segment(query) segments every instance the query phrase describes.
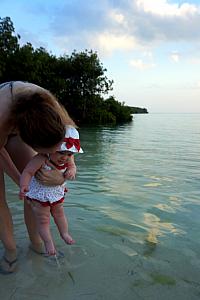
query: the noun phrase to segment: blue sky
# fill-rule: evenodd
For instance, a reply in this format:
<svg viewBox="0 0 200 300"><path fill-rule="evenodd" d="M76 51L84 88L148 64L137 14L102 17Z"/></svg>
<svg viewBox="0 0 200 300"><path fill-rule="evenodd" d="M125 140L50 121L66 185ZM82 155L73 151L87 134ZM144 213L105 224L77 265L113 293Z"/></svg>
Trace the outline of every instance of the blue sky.
<svg viewBox="0 0 200 300"><path fill-rule="evenodd" d="M21 37L21 45L30 41L35 48L42 46L55 55L71 54L74 49L78 51L89 49L96 51L103 65L107 70L106 74L108 78L114 80L113 90L110 94L115 96L117 100L132 106L146 107L151 113L160 112L167 113L172 112L193 113L200 112L200 5L200 1L190 0L103 0L99 1L89 0L34 0L29 5L27 0L0 0L0 18L9 16L14 24L15 30Z"/></svg>

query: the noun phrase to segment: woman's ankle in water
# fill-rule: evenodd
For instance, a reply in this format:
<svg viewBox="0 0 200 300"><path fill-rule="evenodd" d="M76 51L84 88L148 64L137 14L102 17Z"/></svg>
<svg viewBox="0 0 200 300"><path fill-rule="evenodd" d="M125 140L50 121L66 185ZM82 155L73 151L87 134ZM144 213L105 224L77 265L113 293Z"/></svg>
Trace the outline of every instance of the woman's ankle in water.
<svg viewBox="0 0 200 300"><path fill-rule="evenodd" d="M17 257L17 249L15 248L13 249L5 249L4 256L8 261L12 261L16 259Z"/></svg>

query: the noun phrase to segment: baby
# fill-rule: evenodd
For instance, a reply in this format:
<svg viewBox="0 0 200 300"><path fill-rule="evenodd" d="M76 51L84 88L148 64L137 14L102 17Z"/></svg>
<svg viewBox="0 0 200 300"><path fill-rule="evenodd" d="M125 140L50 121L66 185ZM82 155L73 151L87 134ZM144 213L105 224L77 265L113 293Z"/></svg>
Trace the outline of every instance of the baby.
<svg viewBox="0 0 200 300"><path fill-rule="evenodd" d="M37 228L45 246L46 252L49 255L55 255L56 251L50 230L50 215L52 215L62 238L66 243L71 245L75 243L68 231L68 224L67 219L64 213L63 202L66 191L65 184L54 186L47 186L40 183L34 175L40 168L44 168L50 170L55 168L62 172L65 179L75 179L76 171L76 166L74 160L74 153L84 153L80 146L79 133L74 127L66 127L66 132L64 140L60 147L59 151L47 155L43 154L38 154L32 158L23 171L20 180L20 191L19 196L21 200L25 199L25 201L29 200L36 219Z"/></svg>

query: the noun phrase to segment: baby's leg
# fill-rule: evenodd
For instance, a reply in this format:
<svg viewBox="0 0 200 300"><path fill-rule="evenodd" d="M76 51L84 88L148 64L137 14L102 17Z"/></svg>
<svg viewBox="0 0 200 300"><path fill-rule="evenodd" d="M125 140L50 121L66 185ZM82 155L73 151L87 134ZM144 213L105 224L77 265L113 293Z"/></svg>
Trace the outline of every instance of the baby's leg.
<svg viewBox="0 0 200 300"><path fill-rule="evenodd" d="M43 206L39 203L35 201L32 201L31 204L36 220L37 228L40 235L45 245L46 253L49 255L54 255L56 252L51 234L50 229L50 207L48 206Z"/></svg>
<svg viewBox="0 0 200 300"><path fill-rule="evenodd" d="M68 224L67 219L64 213L64 209L62 203L59 203L51 207L51 213L58 228L60 234L63 240L68 244L74 244L75 242L68 232Z"/></svg>

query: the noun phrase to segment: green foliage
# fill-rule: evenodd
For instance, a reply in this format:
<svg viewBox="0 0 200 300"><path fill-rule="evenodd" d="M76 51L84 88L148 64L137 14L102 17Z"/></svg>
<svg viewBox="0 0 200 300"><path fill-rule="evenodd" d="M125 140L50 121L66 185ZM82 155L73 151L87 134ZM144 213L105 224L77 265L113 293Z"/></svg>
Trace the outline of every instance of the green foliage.
<svg viewBox="0 0 200 300"><path fill-rule="evenodd" d="M114 115L116 119L116 123L128 122L132 120L131 111L131 109L127 106L124 105L124 103L121 103L116 100L114 100L116 99L112 96L105 101L106 109L106 110L110 112Z"/></svg>
<svg viewBox="0 0 200 300"><path fill-rule="evenodd" d="M69 113L77 123L102 124L127 122L132 120L132 108L125 106L124 103L117 102L113 96L105 100L103 96L112 90L113 81L108 79L105 74L106 70L101 63L96 52L86 50L79 53L75 51L69 56L65 55L58 58L50 54L42 47L34 49L30 42L20 47L19 42L20 36L15 34L15 30L10 17L0 18L0 82L19 80L31 82L39 85L49 90L56 95L59 100L67 109Z"/></svg>
<svg viewBox="0 0 200 300"><path fill-rule="evenodd" d="M129 107L131 111L132 114L137 114L140 113L138 114L144 113L148 113L147 109L146 108L134 107Z"/></svg>
<svg viewBox="0 0 200 300"><path fill-rule="evenodd" d="M5 71L6 73L7 65L7 61L19 47L18 40L20 37L19 35L15 36L13 35L14 29L13 23L9 17L5 17L7 18L0 18L0 81L3 77Z"/></svg>
<svg viewBox="0 0 200 300"><path fill-rule="evenodd" d="M15 36L13 36L14 28L13 24L10 18L9 17L2 18L0 18L0 49L1 53L8 55L14 53L19 47L18 40L20 37L19 35Z"/></svg>

